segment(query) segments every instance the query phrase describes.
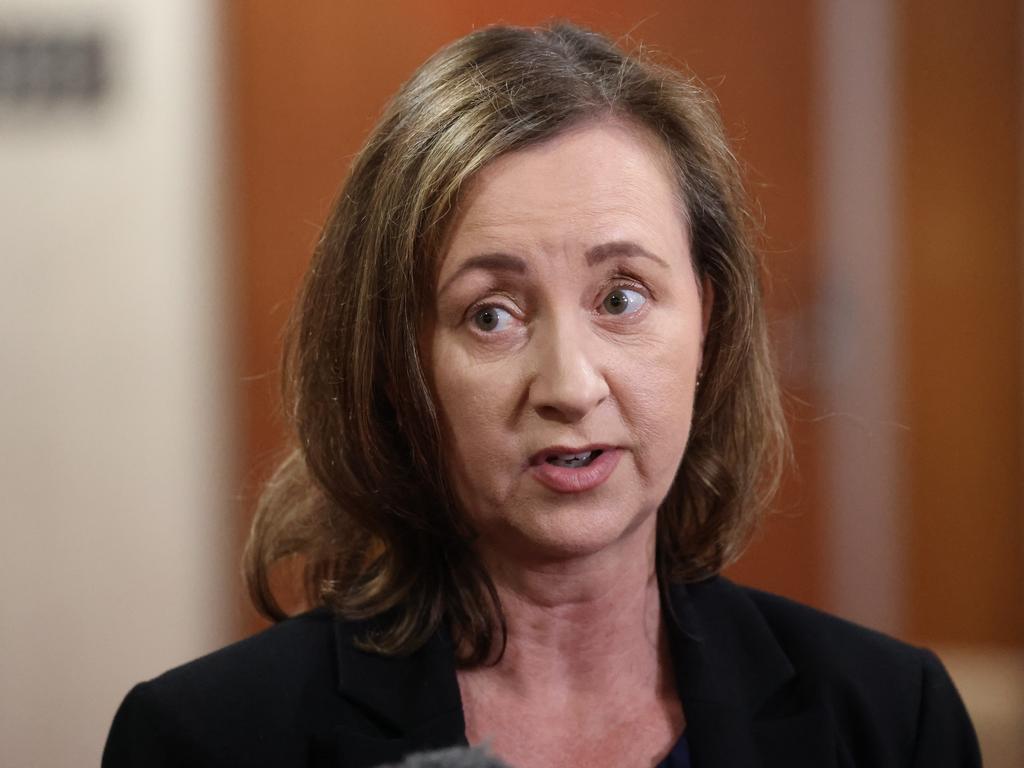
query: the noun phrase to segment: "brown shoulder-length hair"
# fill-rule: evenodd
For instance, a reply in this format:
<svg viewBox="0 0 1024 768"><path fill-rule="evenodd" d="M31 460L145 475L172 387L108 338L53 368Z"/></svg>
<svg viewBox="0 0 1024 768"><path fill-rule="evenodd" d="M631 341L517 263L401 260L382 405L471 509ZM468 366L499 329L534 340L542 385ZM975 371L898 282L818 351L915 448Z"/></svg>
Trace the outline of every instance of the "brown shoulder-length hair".
<svg viewBox="0 0 1024 768"><path fill-rule="evenodd" d="M444 622L455 635L465 664L481 663L503 649L504 622L494 586L473 551L473 535L443 474L441 427L417 342L422 320L433 304L435 267L460 194L474 175L497 157L550 138L581 122L606 117L629 120L661 139L673 167L698 275L713 284L714 298L689 443L674 482L658 513L657 560L660 580L693 580L715 573L739 554L777 484L787 440L762 309L759 265L751 245L752 232L737 165L725 139L712 97L689 76L621 50L601 35L564 23L541 28L488 27L455 41L430 58L395 95L357 158L326 222L289 327L283 370L286 409L297 443L268 484L259 503L245 555L245 575L256 606L271 619L285 616L271 589L270 568L287 555L300 557L307 598L354 618L387 616L363 642L380 653L399 654L415 650Z"/></svg>

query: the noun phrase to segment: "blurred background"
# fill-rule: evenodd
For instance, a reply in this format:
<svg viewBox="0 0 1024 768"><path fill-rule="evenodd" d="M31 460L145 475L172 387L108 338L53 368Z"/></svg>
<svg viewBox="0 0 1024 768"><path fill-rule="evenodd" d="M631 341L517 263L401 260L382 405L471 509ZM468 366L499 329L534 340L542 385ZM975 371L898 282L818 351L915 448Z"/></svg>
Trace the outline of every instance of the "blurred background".
<svg viewBox="0 0 1024 768"><path fill-rule="evenodd" d="M1024 13L1018 0L778 0L400 2L226 0L0 0L0 721L0 764L43 767L96 764L114 711L130 685L262 627L242 594L238 558L259 486L279 458L285 438L277 387L281 331L327 209L354 155L391 92L437 47L477 27L501 21L529 25L562 16L659 51L713 88L764 223L769 302L798 459L772 517L732 576L938 650L966 698L991 767L1024 765L1024 237L1022 122Z"/></svg>

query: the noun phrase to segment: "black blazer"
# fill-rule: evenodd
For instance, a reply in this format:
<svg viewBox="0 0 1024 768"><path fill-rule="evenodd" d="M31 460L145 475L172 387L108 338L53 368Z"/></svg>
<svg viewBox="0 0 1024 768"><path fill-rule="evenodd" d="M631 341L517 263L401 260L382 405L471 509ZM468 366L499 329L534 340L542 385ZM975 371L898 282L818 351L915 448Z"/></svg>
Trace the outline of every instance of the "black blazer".
<svg viewBox="0 0 1024 768"><path fill-rule="evenodd" d="M694 768L958 767L980 766L978 747L969 718L947 673L935 655L790 601L716 579L669 590L671 648ZM326 766L356 768L394 762L409 752L465 743L463 716L450 639L441 631L417 652L405 658L385 658L356 650L352 641L368 624L339 620L321 608L134 687L116 713L103 756L103 768Z"/></svg>

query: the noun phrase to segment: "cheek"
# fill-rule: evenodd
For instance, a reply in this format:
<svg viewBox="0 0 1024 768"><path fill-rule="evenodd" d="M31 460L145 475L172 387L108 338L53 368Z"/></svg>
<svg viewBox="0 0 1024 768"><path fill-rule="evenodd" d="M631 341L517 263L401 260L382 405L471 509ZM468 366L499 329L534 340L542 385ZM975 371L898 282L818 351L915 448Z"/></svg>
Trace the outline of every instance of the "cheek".
<svg viewBox="0 0 1024 768"><path fill-rule="evenodd" d="M502 390L503 377L494 375L488 368L464 354L453 344L436 343L433 352L434 373L432 377L435 395L444 420L450 428L450 438L457 438L462 441L474 441L483 432L491 431L498 427L500 404L505 394Z"/></svg>
<svg viewBox="0 0 1024 768"><path fill-rule="evenodd" d="M634 398L635 408L639 414L635 421L636 431L635 438L640 454L644 460L641 470L648 469L652 475L659 475L668 470L674 471L684 451L691 423L693 390L676 378L659 381L648 379L649 389Z"/></svg>
<svg viewBox="0 0 1024 768"><path fill-rule="evenodd" d="M508 431L513 385L511 378L460 354L457 348L439 342L433 349L434 376L432 382L444 432L445 447L456 488L465 503L469 496L485 495L491 497L500 493L503 477L510 475L510 468L514 463L515 436Z"/></svg>
<svg viewBox="0 0 1024 768"><path fill-rule="evenodd" d="M699 356L699 345L689 339L677 339L658 346L661 353L649 354L634 363L622 397L624 410L630 425L637 457L638 470L642 478L653 488L666 492L684 452L691 424L694 395L694 385Z"/></svg>

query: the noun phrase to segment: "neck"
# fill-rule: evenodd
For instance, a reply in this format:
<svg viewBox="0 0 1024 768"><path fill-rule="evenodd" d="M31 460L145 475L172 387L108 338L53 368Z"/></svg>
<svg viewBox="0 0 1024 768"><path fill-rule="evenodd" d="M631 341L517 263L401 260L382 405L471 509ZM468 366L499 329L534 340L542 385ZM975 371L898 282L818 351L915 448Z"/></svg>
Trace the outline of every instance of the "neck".
<svg viewBox="0 0 1024 768"><path fill-rule="evenodd" d="M526 562L485 553L485 560L501 600L508 628L508 640L504 655L494 667L482 667L478 673L496 676L507 689L529 699L535 695L548 698L554 689L566 696L607 696L616 691L661 689L668 671L666 638L661 628L661 605L655 569L655 531L653 523L614 547L586 557L543 562Z"/></svg>

